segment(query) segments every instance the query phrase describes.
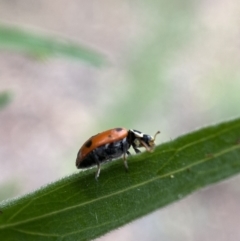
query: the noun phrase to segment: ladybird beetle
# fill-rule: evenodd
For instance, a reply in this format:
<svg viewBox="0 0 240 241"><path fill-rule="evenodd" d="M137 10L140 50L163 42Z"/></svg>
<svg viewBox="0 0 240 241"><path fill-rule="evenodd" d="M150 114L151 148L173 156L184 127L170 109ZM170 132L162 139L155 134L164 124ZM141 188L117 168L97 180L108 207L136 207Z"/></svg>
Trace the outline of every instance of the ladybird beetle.
<svg viewBox="0 0 240 241"><path fill-rule="evenodd" d="M80 149L77 155L76 164L77 168L87 168L96 165L98 166L95 176L96 181L100 174L100 164L122 156L123 156L124 164L127 171L128 169L126 155L130 155L128 149L132 146L136 153L140 153L139 147L145 147L148 152L152 152L154 148L156 135L160 133L158 130L154 137L132 129L128 130L124 128L115 128L103 132L93 136L86 141Z"/></svg>

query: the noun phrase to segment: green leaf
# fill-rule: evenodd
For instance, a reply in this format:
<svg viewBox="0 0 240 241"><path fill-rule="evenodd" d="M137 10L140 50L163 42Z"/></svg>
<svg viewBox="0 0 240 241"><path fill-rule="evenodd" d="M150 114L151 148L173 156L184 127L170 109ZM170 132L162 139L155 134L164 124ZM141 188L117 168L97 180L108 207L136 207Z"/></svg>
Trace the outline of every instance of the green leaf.
<svg viewBox="0 0 240 241"><path fill-rule="evenodd" d="M59 56L68 57L84 61L93 65L98 66L104 65L106 61L105 57L96 51L90 49L79 44L74 44L69 41L65 41L62 39L60 39L45 37L34 34L15 28L8 27L0 25L0 48L30 53L36 56L43 57L52 55Z"/></svg>
<svg viewBox="0 0 240 241"><path fill-rule="evenodd" d="M3 241L14 240L23 241L34 240L90 240L157 209L180 199L198 189L231 176L240 172L240 118L225 123L205 128L183 136L175 140L157 147L154 153L145 153L129 158L129 172L125 173L122 161L117 161L104 165L98 183L94 178L95 169L72 175L18 199L1 203L0 208L2 212L0 216L0 236ZM74 160L68 160L73 162L74 166Z"/></svg>

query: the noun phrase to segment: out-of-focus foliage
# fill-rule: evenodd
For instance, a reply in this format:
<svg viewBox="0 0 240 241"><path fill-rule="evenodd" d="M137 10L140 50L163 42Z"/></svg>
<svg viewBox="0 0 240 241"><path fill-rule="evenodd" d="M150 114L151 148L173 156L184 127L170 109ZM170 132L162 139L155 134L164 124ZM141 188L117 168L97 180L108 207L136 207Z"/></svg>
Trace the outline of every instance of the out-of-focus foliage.
<svg viewBox="0 0 240 241"><path fill-rule="evenodd" d="M8 105L10 102L12 98L12 96L10 92L6 91L2 92L0 92L0 109L1 109Z"/></svg>
<svg viewBox="0 0 240 241"><path fill-rule="evenodd" d="M106 63L105 57L101 54L97 52L79 44L73 43L69 41L55 37L45 37L25 31L15 27L15 28L7 26L0 25L0 48L5 49L19 51L34 55L38 57L59 56L67 57L83 61L92 65L96 66L100 66Z"/></svg>

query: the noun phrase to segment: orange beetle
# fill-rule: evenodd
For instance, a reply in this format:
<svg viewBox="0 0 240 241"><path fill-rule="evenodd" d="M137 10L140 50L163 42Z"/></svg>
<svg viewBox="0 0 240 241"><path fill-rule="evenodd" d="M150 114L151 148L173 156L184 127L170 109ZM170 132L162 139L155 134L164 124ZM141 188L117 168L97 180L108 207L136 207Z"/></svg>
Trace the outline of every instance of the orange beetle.
<svg viewBox="0 0 240 241"><path fill-rule="evenodd" d="M77 155L76 164L77 168L87 168L97 164L98 168L95 175L96 181L100 174L100 164L111 160L119 157L123 155L124 164L126 169L128 169L126 154L130 155L128 149L132 146L136 153L140 153L139 147L145 147L147 151L152 152L154 148L156 135L160 133L159 130L153 137L136 130L132 129L128 130L124 128L115 128L103 132L93 136L86 141L80 149Z"/></svg>

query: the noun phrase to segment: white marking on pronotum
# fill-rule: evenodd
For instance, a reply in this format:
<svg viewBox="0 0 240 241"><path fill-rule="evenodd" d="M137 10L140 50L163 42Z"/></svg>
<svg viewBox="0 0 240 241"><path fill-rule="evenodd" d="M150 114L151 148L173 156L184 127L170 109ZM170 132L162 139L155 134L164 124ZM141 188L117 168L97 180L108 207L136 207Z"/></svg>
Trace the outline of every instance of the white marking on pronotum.
<svg viewBox="0 0 240 241"><path fill-rule="evenodd" d="M142 132L131 129L129 130L134 133L137 137L141 137L141 139L144 135L144 133L142 133Z"/></svg>

